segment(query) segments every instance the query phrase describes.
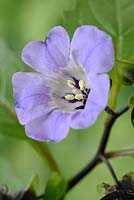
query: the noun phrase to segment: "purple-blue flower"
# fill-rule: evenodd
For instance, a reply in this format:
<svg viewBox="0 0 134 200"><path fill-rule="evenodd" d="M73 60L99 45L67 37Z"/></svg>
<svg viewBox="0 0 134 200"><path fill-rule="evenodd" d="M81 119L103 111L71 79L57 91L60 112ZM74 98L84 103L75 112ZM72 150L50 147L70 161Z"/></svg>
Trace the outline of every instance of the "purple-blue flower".
<svg viewBox="0 0 134 200"><path fill-rule="evenodd" d="M64 139L67 135L70 128L81 129L91 126L97 119L99 115L105 108L107 104L109 94L110 84L109 76L106 73L110 71L114 64L114 51L111 37L107 34L94 26L81 26L76 30L72 39L71 44L68 34L62 26L55 26L49 33L45 42L39 41L34 41L27 44L24 48L22 54L22 60L28 65L38 72L18 72L13 75L13 90L16 103L15 109L20 123L25 126L26 135L38 141L51 141L58 142Z"/></svg>

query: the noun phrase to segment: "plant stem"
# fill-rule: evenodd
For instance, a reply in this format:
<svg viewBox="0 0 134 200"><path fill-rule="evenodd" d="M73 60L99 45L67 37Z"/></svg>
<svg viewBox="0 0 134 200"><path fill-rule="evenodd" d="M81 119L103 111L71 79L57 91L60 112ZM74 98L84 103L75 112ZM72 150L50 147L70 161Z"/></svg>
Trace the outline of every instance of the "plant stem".
<svg viewBox="0 0 134 200"><path fill-rule="evenodd" d="M118 70L118 66L117 68L116 64L113 70L114 78L112 82L112 85L110 93L109 103L109 107L113 110L115 110L117 100L121 84L120 81L120 76Z"/></svg>
<svg viewBox="0 0 134 200"><path fill-rule="evenodd" d="M107 143L110 133L111 130L114 123L118 117L124 113L129 109L128 105L126 105L118 111L114 113L115 114L109 117L107 122L106 122L102 138L100 144L99 148L98 149L97 155L99 154L103 154L106 147Z"/></svg>
<svg viewBox="0 0 134 200"><path fill-rule="evenodd" d="M100 155L100 159L104 162L112 176L116 186L119 186L117 187L121 189L121 186L115 173L115 172L112 167L110 163L106 158L104 155Z"/></svg>
<svg viewBox="0 0 134 200"><path fill-rule="evenodd" d="M105 111L109 114L114 116L115 114L115 113L110 107L106 106Z"/></svg>
<svg viewBox="0 0 134 200"><path fill-rule="evenodd" d="M49 166L52 171L56 171L56 172L60 173L55 161L54 160L52 156L48 151L49 150L46 150L44 146L43 146L41 142L35 141L36 146L37 146L40 151L40 152L48 163Z"/></svg>
<svg viewBox="0 0 134 200"><path fill-rule="evenodd" d="M121 109L119 111L115 112L115 115L110 117L106 125L105 126L102 138L96 154L92 160L77 174L76 175L76 176L71 179L68 184L68 190L69 190L73 187L83 178L93 169L94 169L101 160L100 157L101 155L105 155L104 153L107 143L111 129L114 123L117 119L120 116L125 113L128 109L128 105L125 106Z"/></svg>
<svg viewBox="0 0 134 200"><path fill-rule="evenodd" d="M130 150L124 150L112 152L108 152L104 154L106 158L110 158L119 157L123 156L134 155L134 149Z"/></svg>

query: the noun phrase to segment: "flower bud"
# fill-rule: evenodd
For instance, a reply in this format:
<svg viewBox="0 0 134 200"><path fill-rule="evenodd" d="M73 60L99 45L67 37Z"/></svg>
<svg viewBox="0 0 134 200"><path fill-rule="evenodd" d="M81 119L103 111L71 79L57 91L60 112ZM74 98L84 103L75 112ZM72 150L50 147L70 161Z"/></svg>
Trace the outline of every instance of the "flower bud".
<svg viewBox="0 0 134 200"><path fill-rule="evenodd" d="M118 70L120 75L121 81L122 79L122 84L126 85L130 85L134 84L134 65L133 61L132 64L130 60L130 62L128 61L122 60L117 62L118 66Z"/></svg>

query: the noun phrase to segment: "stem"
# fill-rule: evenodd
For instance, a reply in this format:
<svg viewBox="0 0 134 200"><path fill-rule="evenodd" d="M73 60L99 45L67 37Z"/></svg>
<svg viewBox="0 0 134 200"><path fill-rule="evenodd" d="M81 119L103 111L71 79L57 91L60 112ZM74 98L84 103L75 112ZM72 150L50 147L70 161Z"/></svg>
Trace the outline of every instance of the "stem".
<svg viewBox="0 0 134 200"><path fill-rule="evenodd" d="M100 157L102 155L104 155L104 151L106 147L110 132L112 127L114 123L117 119L119 117L128 110L128 105L125 106L121 109L119 111L115 112L115 115L110 117L106 125L105 126L105 127L101 141L96 154L92 160L77 174L76 175L76 176L71 179L68 184L68 190L69 190L73 187L83 178L93 169L94 169L101 160Z"/></svg>
<svg viewBox="0 0 134 200"><path fill-rule="evenodd" d="M41 142L35 141L36 146L37 146L40 151L40 152L43 156L45 159L46 160L47 160L49 166L52 171L55 171L59 173L59 170L52 156L45 148L42 144Z"/></svg>
<svg viewBox="0 0 134 200"><path fill-rule="evenodd" d="M113 152L108 152L104 154L106 158L110 158L119 157L123 156L134 155L134 149L130 150L124 150Z"/></svg>
<svg viewBox="0 0 134 200"><path fill-rule="evenodd" d="M114 116L115 114L115 113L110 107L106 106L105 111L109 114Z"/></svg>
<svg viewBox="0 0 134 200"><path fill-rule="evenodd" d="M121 188L121 186L115 173L115 172L112 167L110 163L106 158L104 155L100 155L100 159L104 162L110 172L113 179L116 185L117 186L119 187L117 188Z"/></svg>
<svg viewBox="0 0 134 200"><path fill-rule="evenodd" d="M118 111L114 113L115 114L111 116L106 123L105 126L104 132L100 143L100 146L99 146L97 154L103 154L106 147L107 143L110 133L112 127L117 118L124 113L129 109L128 105L126 105Z"/></svg>
<svg viewBox="0 0 134 200"><path fill-rule="evenodd" d="M114 76L113 74L114 78L112 84L111 91L110 91L109 106L112 110L115 110L117 100L121 84L120 82L120 78L119 75L120 77L117 66L115 66L113 70L115 70L113 72Z"/></svg>

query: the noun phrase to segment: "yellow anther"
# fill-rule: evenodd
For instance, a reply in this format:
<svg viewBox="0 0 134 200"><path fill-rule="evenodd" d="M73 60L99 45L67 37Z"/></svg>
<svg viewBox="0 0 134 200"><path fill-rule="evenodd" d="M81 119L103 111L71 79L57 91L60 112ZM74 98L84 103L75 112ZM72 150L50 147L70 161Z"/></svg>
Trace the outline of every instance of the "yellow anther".
<svg viewBox="0 0 134 200"><path fill-rule="evenodd" d="M75 96L72 94L67 94L66 96L65 94L65 99L69 101L70 99L70 101L75 99Z"/></svg>
<svg viewBox="0 0 134 200"><path fill-rule="evenodd" d="M83 94L79 93L80 94L76 94L75 97L76 100L83 100Z"/></svg>
<svg viewBox="0 0 134 200"><path fill-rule="evenodd" d="M84 81L82 80L80 80L79 83L80 90L83 90L81 91L85 90L86 86Z"/></svg>
<svg viewBox="0 0 134 200"><path fill-rule="evenodd" d="M75 86L75 82L72 80L67 80L67 84L69 87L73 89Z"/></svg>

